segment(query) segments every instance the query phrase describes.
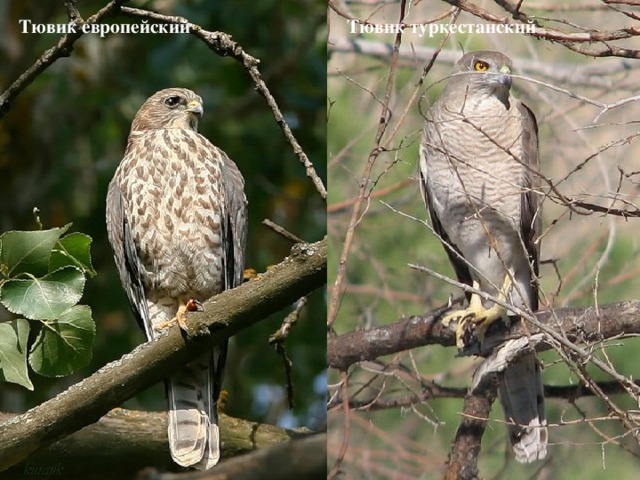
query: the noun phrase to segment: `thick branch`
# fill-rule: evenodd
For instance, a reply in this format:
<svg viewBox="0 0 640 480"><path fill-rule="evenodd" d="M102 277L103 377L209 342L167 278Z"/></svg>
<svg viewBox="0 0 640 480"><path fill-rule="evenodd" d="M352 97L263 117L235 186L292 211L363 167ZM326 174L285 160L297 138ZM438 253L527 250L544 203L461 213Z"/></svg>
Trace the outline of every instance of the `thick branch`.
<svg viewBox="0 0 640 480"><path fill-rule="evenodd" d="M326 433L322 433L304 437L257 451L222 462L213 469L201 472L191 472L184 474L163 474L151 477L155 480L220 480L224 479L243 480L288 480L292 479L307 480L322 480L326 478L326 448L327 437Z"/></svg>
<svg viewBox="0 0 640 480"><path fill-rule="evenodd" d="M640 50L620 47L611 43L616 40L632 38L640 35L640 29L635 25L614 31L598 31L594 30L575 32L564 32L551 28L544 28L537 23L535 18L527 15L520 11L509 13L518 21L513 21L508 17L497 16L467 0L443 0L451 5L459 8L477 17L497 24L512 25L531 23L536 25L535 31L527 34L537 38L559 43L571 50L581 54L596 57L615 56L629 58L640 58ZM505 2L501 2L503 7L505 7ZM509 7L504 10L509 11Z"/></svg>
<svg viewBox="0 0 640 480"><path fill-rule="evenodd" d="M461 420L457 430L454 442L448 457L445 475L445 480L473 480L478 478L478 467L477 463L481 447L481 440L488 420L491 407L497 395L497 391L502 375L495 373L483 376L479 384L469 391L465 397Z"/></svg>
<svg viewBox="0 0 640 480"><path fill-rule="evenodd" d="M146 412L117 409L110 412L97 422L45 448L3 473L2 478L6 480L23 479L30 476L39 477L55 473L67 480L79 480L88 478L103 480L134 478L138 472L149 466L164 470L178 470L178 466L171 460L167 442L167 412ZM220 419L221 435L224 440L221 446L223 459L288 441L299 435L295 432L287 431L280 428L221 415ZM16 415L0 413L0 421L7 421Z"/></svg>
<svg viewBox="0 0 640 480"><path fill-rule="evenodd" d="M155 341L146 343L120 359L107 365L91 376L50 400L0 426L0 472L22 460L32 453L79 429L96 421L111 409L141 391L158 382L207 350L245 328L293 303L298 299L326 283L326 239L317 243L294 246L291 256L258 277L231 291L227 291L205 302L204 311L189 314L187 324L192 336L186 339L177 326L170 328L167 333Z"/></svg>
<svg viewBox="0 0 640 480"><path fill-rule="evenodd" d="M328 336L328 366L341 370L345 370L354 363L374 359L381 356L431 344L450 346L455 345L455 324L445 327L438 321L444 311L440 310L421 316L414 316L402 319L395 323L367 330L354 331L335 337ZM592 342L621 335L640 334L640 301L629 301L598 306L564 308L551 311L537 312L536 317L540 322L553 327L556 331L564 333L571 342ZM539 331L536 327L526 324L519 324L512 327L510 335L506 338L514 338L527 334L533 334ZM492 337L489 333L484 344L488 349L505 339L504 335ZM549 349L548 345L543 343L537 346L538 350ZM496 328L500 322L495 322Z"/></svg>

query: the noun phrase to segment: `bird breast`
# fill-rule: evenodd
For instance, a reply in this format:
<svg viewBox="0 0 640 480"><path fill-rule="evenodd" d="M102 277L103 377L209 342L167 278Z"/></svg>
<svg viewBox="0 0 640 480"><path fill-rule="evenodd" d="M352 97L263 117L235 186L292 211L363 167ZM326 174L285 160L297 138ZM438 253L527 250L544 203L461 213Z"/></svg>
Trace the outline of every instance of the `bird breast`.
<svg viewBox="0 0 640 480"><path fill-rule="evenodd" d="M511 258L519 258L522 249L519 237L521 210L522 180L526 170L519 160L522 154L520 117L517 108L506 109L502 103L485 98L479 102L472 102L432 109L427 118L422 156L423 166L427 173L426 180L434 208L439 218L447 220L442 223L450 240L462 250L462 254L472 265L496 279L504 278L503 260L509 265ZM501 260L491 253L496 247L501 255Z"/></svg>
<svg viewBox="0 0 640 480"><path fill-rule="evenodd" d="M223 253L221 233L222 210L224 203L224 189L221 183L221 173L222 161L217 149L199 134L188 130L168 129L147 132L131 141L119 170L126 209L135 243L144 268L144 284L155 290L162 290L175 297L186 294L199 298L207 298L223 289L222 258Z"/></svg>

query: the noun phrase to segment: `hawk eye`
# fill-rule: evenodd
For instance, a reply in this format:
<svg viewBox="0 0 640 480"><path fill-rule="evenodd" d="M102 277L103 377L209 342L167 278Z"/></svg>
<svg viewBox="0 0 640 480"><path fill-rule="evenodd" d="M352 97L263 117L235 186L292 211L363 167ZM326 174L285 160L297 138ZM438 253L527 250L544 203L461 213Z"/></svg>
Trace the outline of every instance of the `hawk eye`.
<svg viewBox="0 0 640 480"><path fill-rule="evenodd" d="M178 96L172 96L165 99L164 104L170 108L175 108L180 102L180 97Z"/></svg>
<svg viewBox="0 0 640 480"><path fill-rule="evenodd" d="M480 72L484 72L488 70L489 69L489 65L487 62L481 61L479 60L474 63L474 70Z"/></svg>

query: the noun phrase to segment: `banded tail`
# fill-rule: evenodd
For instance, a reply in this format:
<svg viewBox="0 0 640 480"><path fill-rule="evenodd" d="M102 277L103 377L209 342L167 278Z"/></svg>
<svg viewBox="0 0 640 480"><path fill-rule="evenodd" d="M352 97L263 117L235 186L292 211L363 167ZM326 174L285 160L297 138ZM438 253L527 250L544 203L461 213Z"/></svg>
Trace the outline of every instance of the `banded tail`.
<svg viewBox="0 0 640 480"><path fill-rule="evenodd" d="M523 357L505 370L504 379L499 389L499 398L503 408L508 425L509 438L514 450L516 461L523 463L528 463L545 458L547 451L547 435L543 385L540 368L534 353Z"/></svg>
<svg viewBox="0 0 640 480"><path fill-rule="evenodd" d="M193 467L200 470L206 470L217 464L220 457L220 436L218 424L217 401L220 392L221 374L226 356L226 346L222 348L215 348L213 353L208 353L200 357L172 376L167 382L167 395L169 403L168 438L172 458L178 464L184 467Z"/></svg>

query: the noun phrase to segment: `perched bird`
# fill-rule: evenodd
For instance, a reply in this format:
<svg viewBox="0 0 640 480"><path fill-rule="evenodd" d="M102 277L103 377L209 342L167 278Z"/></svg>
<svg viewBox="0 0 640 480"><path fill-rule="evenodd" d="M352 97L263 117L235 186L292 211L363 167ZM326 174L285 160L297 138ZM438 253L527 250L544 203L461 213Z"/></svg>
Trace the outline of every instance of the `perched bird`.
<svg viewBox="0 0 640 480"><path fill-rule="evenodd" d="M540 199L536 190L538 182L538 138L536 121L532 111L510 93L512 64L509 58L499 52L478 51L465 54L456 64L441 95L426 113L419 163L420 188L430 214L433 229L442 242L460 282L476 288L526 311L535 312L538 308L539 237L541 228ZM547 435L541 370L533 351L506 369L499 395L509 426L509 435L517 461L525 463L544 458L547 450ZM443 322L458 321L457 344L462 348L474 335L481 340L489 324L499 319L510 320L506 309L492 302L484 302L479 295L468 295L469 307L444 316Z"/></svg>
<svg viewBox="0 0 640 480"><path fill-rule="evenodd" d="M109 185L106 213L108 236L122 283L136 317L150 341L175 319L185 329L184 317L187 307L242 283L247 232L247 202L244 190L244 180L234 161L197 132L198 121L203 114L203 100L192 91L182 88L170 88L155 93L140 108L133 121L124 157ZM220 444L216 403L220 393L227 350L226 344L214 348L171 376L166 382L169 407L168 439L172 458L179 465L207 469L219 462Z"/></svg>

